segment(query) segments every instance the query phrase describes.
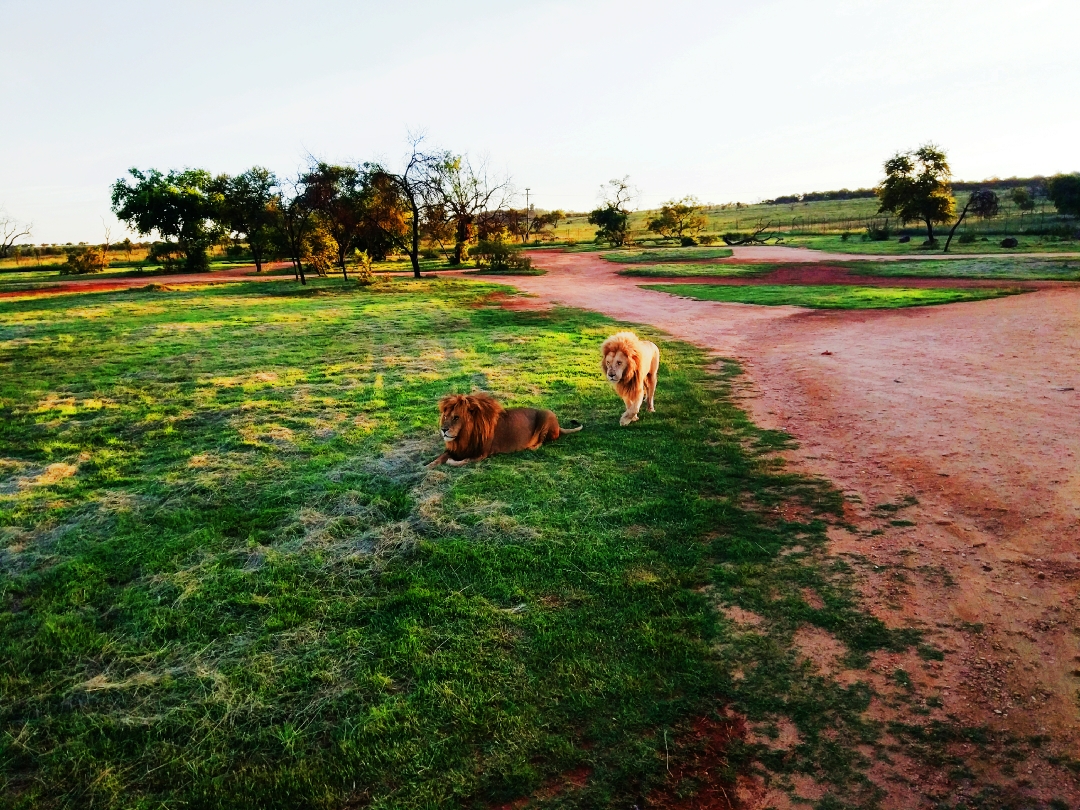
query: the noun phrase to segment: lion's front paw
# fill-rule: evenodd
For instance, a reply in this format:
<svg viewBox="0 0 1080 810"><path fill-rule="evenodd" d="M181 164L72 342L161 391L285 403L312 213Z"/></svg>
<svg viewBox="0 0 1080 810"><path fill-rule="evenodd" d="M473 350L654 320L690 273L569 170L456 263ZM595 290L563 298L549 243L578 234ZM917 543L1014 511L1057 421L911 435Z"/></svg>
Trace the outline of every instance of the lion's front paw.
<svg viewBox="0 0 1080 810"><path fill-rule="evenodd" d="M625 426L629 425L632 421L637 421L637 416L628 413L624 413L620 419L620 425Z"/></svg>

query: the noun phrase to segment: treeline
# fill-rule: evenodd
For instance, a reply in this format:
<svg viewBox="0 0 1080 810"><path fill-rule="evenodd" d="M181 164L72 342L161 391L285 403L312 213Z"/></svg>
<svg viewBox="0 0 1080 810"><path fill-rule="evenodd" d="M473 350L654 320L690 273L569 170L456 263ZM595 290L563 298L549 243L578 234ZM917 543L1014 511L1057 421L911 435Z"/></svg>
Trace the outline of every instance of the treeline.
<svg viewBox="0 0 1080 810"><path fill-rule="evenodd" d="M493 177L482 162L475 165L467 155L423 148L422 139L414 138L403 166L395 171L375 162L335 164L313 159L295 175L282 179L266 168L256 167L234 176L193 169L167 172L133 169L111 187L114 214L139 234L160 234L148 258L165 266L197 271L208 269L208 248L225 237L246 242L259 273L268 258L282 256L291 261L296 278L304 284L309 271L323 275L336 266L347 280L350 265L367 274L372 261L384 260L391 252L408 255L415 277L419 277L421 252L440 248L451 265L464 263L474 245L482 255L493 255L492 243L525 242L558 223L564 214L560 211L541 213L510 207L514 193L508 177Z"/></svg>

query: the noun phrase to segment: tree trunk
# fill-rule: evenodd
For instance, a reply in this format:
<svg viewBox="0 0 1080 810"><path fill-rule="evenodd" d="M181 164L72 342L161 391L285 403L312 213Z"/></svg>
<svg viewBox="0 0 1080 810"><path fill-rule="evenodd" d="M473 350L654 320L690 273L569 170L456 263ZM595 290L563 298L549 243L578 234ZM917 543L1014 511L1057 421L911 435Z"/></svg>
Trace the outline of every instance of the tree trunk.
<svg viewBox="0 0 1080 810"><path fill-rule="evenodd" d="M969 199L956 223L955 223L951 229L942 253L947 253L955 232L956 230L964 219L970 205L970 196Z"/></svg>
<svg viewBox="0 0 1080 810"><path fill-rule="evenodd" d="M463 217L459 217L456 224L455 235L455 243L453 257L453 264L458 265L463 263L465 249L468 238L468 221Z"/></svg>
<svg viewBox="0 0 1080 810"><path fill-rule="evenodd" d="M927 218L925 221L928 229L928 242L933 243L934 241L933 224L931 219Z"/></svg>
<svg viewBox="0 0 1080 810"><path fill-rule="evenodd" d="M415 280L421 278L418 256L419 252L419 223L420 215L418 206L413 202L412 207L413 214L412 221L412 228L410 257Z"/></svg>

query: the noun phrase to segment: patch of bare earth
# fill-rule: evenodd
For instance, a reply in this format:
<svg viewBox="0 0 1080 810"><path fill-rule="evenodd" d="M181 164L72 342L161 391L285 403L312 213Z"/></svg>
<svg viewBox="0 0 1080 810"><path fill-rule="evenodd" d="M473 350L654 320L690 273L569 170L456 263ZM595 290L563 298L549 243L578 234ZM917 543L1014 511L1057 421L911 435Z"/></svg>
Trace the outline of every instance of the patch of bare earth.
<svg viewBox="0 0 1080 810"><path fill-rule="evenodd" d="M531 259L548 274L503 280L546 301L599 311L625 321L651 324L683 339L740 361L749 378L739 389L743 406L759 426L786 430L801 446L784 454L792 468L828 478L846 495L848 529L830 529L830 550L856 566L868 608L891 627L920 627L932 655L881 653L857 676L869 680L881 696L869 711L881 720L920 726L934 720L987 730L993 745L955 740L941 744L951 762L907 759L903 740L885 740L889 759L876 761L869 775L886 792L883 807L915 808L957 803L987 788L1018 802L1080 804L1080 781L1067 765L1080 751L1080 357L1080 288L1058 285L1022 296L933 307L886 311L811 312L793 307L760 307L683 299L640 289L641 278L618 277L619 266L587 254L534 252ZM735 258L756 261L846 261L854 259L772 247ZM802 636L796 643L822 670L835 666L836 651L823 639ZM745 806L766 806L776 799L746 794ZM665 394L662 369L656 407L662 411ZM837 670L844 681L856 674Z"/></svg>

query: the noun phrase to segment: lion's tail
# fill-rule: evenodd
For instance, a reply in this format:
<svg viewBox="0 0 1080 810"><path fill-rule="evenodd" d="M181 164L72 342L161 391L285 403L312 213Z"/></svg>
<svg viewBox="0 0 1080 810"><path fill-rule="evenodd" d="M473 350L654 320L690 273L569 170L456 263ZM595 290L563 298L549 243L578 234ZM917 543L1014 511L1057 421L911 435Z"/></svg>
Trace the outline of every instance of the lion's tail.
<svg viewBox="0 0 1080 810"><path fill-rule="evenodd" d="M568 428L560 426L560 433L575 433L580 431L583 429L584 425L577 420L570 420L570 424L576 426Z"/></svg>

